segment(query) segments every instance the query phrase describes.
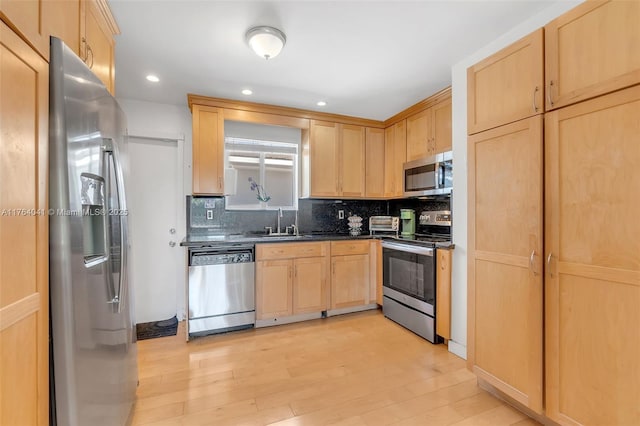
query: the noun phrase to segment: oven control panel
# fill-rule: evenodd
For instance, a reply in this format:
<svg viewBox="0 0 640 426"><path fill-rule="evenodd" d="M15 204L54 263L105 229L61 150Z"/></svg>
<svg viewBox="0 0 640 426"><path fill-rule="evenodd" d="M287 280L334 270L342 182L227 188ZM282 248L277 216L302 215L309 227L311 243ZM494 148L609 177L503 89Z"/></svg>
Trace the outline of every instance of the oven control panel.
<svg viewBox="0 0 640 426"><path fill-rule="evenodd" d="M424 225L451 226L451 211L446 211L442 210L440 211L424 211L420 214L419 219L419 225Z"/></svg>

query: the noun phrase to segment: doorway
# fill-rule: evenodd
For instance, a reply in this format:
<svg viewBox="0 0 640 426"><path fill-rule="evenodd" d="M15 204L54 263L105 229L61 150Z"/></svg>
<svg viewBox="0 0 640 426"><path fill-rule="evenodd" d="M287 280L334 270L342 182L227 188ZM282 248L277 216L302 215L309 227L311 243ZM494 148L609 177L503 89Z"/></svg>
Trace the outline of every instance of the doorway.
<svg viewBox="0 0 640 426"><path fill-rule="evenodd" d="M138 136L129 136L129 173L127 198L130 221L130 245L131 259L130 268L135 307L135 323L144 323L169 319L175 315L180 319L184 318L184 297L185 281L183 249L179 245L182 228L179 224L183 216L184 204L182 177L183 140Z"/></svg>

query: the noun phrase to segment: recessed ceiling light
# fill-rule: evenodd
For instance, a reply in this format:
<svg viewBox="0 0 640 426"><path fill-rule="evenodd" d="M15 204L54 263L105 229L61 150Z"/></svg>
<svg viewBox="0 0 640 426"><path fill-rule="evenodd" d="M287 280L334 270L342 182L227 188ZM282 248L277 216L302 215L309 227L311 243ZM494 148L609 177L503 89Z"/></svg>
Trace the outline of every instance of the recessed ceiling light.
<svg viewBox="0 0 640 426"><path fill-rule="evenodd" d="M146 78L148 81L156 83L157 82L159 82L159 78L157 76L153 75L147 75Z"/></svg>
<svg viewBox="0 0 640 426"><path fill-rule="evenodd" d="M328 104L324 101L318 101L317 104L319 106L325 106Z"/></svg>
<svg viewBox="0 0 640 426"><path fill-rule="evenodd" d="M252 90L248 89L243 89L241 93L244 95L251 95L253 93Z"/></svg>

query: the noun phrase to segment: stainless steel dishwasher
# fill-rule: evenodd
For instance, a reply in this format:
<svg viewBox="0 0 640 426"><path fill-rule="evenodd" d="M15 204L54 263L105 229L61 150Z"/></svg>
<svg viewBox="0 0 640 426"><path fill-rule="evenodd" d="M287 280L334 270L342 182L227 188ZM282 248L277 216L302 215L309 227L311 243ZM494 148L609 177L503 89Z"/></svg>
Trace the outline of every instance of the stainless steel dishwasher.
<svg viewBox="0 0 640 426"><path fill-rule="evenodd" d="M196 336L217 333L255 326L255 280L254 245L235 244L233 245L221 245L216 247L194 248L189 249L188 310L188 336Z"/></svg>

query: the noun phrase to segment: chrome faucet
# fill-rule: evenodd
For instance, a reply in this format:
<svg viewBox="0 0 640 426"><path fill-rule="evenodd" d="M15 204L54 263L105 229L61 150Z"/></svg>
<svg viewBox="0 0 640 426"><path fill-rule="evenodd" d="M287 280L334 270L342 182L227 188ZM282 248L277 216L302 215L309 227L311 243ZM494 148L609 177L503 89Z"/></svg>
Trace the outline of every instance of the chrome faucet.
<svg viewBox="0 0 640 426"><path fill-rule="evenodd" d="M282 208L278 208L277 223L277 229L276 233L279 234L281 233L281 219L283 216Z"/></svg>

